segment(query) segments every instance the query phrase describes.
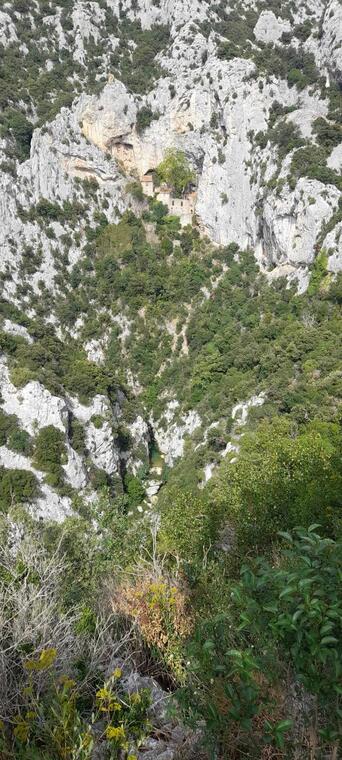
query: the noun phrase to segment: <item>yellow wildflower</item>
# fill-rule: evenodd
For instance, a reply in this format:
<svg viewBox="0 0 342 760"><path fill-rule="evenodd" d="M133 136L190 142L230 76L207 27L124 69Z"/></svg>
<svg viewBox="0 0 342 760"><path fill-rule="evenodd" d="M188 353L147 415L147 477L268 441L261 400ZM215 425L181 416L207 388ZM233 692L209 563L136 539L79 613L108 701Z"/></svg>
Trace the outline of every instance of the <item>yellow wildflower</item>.
<svg viewBox="0 0 342 760"><path fill-rule="evenodd" d="M122 672L121 668L117 667L113 672L113 677L116 679L120 679L122 676Z"/></svg>
<svg viewBox="0 0 342 760"><path fill-rule="evenodd" d="M132 704L140 704L141 702L141 695L137 692L135 692L130 695L130 700Z"/></svg>
<svg viewBox="0 0 342 760"><path fill-rule="evenodd" d="M23 743L27 741L29 732L29 727L27 723L25 722L20 722L14 729L14 735L19 741L23 742Z"/></svg>
<svg viewBox="0 0 342 760"><path fill-rule="evenodd" d="M106 730L106 738L110 740L112 740L122 745L126 738L125 733L123 726L116 727L114 726L108 726Z"/></svg>
<svg viewBox="0 0 342 760"><path fill-rule="evenodd" d="M99 700L108 700L111 696L111 694L109 690L105 687L104 687L99 690L98 690L96 694L96 698Z"/></svg>

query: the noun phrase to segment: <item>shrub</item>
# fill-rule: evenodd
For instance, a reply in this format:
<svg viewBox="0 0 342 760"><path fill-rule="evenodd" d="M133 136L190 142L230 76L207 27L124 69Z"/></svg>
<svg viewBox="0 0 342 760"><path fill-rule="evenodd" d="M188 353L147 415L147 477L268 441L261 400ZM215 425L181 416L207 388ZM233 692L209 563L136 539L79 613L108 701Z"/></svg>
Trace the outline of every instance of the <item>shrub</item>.
<svg viewBox="0 0 342 760"><path fill-rule="evenodd" d="M64 608L62 603L65 578L71 572L65 557L61 558L57 549L48 552L41 539L26 527L24 538L17 538L15 553L10 540L3 542L0 548L0 631L2 646L2 655L0 665L0 708L2 719L0 726L0 753L7 758L53 758L57 760L68 760L72 757L88 760L98 751L113 759L122 756L136 758L137 748L150 733L149 712L151 698L149 689L126 690L122 670L117 665L104 681L104 674L108 669L108 657L122 656L125 634L110 616L97 614L85 606Z"/></svg>
<svg viewBox="0 0 342 760"><path fill-rule="evenodd" d="M8 439L8 445L13 451L29 456L32 451L32 447L31 438L27 431L21 429L13 430Z"/></svg>
<svg viewBox="0 0 342 760"><path fill-rule="evenodd" d="M16 505L32 501L38 496L38 483L34 474L30 471L17 469L6 469L0 466L0 511L5 512L10 508Z"/></svg>
<svg viewBox="0 0 342 760"><path fill-rule="evenodd" d="M18 418L14 415L9 415L5 413L1 408L0 411L0 446L5 445L7 442L10 435L14 433L17 429L18 425Z"/></svg>
<svg viewBox="0 0 342 760"><path fill-rule="evenodd" d="M342 129L341 125L337 124L332 124L327 121L324 118L320 117L313 122L313 129L317 137L317 141L321 145L329 150L331 150L340 144L342 137Z"/></svg>
<svg viewBox="0 0 342 760"><path fill-rule="evenodd" d="M157 655L162 656L174 677L182 680L184 676L181 649L183 640L190 634L192 625L188 612L188 598L184 584L163 574L160 568L149 568L145 566L141 571L137 568L135 578L116 588L112 595L112 605L114 612L124 615L135 621L141 634L148 645L156 651Z"/></svg>
<svg viewBox="0 0 342 760"><path fill-rule="evenodd" d="M140 181L132 181L126 185L126 192L130 193L135 200L139 202L143 202L144 200L144 196L143 189Z"/></svg>
<svg viewBox="0 0 342 760"><path fill-rule="evenodd" d="M289 655L295 676L304 686L307 692L317 697L317 704L324 722L320 732L316 716L311 716L315 721L313 730L321 735L322 742L339 742L340 734L338 730L341 696L340 684L342 651L341 647L340 622L342 611L340 591L340 570L342 558L342 544L320 536L316 531L318 525L311 525L308 530L297 529L294 534L286 533L281 534L288 548L282 550L278 567L259 559L255 568L243 566L241 572L242 580L234 595L241 609L241 629L262 637L266 632L277 641L282 650L282 656L287 659Z"/></svg>
<svg viewBox="0 0 342 760"><path fill-rule="evenodd" d="M144 487L140 479L135 476L130 474L126 474L124 480L125 490L127 494L130 506L133 507L138 506L144 499L146 495Z"/></svg>
<svg viewBox="0 0 342 760"><path fill-rule="evenodd" d="M65 437L63 433L52 425L40 429L34 441L34 462L36 467L44 472L48 473L47 481L52 486L58 486L62 484L63 480L63 473L62 464L66 462L66 458Z"/></svg>
<svg viewBox="0 0 342 760"><path fill-rule="evenodd" d="M26 117L21 111L9 108L8 108L2 113L0 124L1 124L0 133L4 134L9 133L14 139L16 147L16 151L15 151L19 161L24 161L30 157L30 149L33 127Z"/></svg>
<svg viewBox="0 0 342 760"><path fill-rule="evenodd" d="M169 493L167 503L161 513L161 525L158 539L160 551L171 555L186 563L201 560L215 537L215 519L214 510L202 495L175 490L174 492Z"/></svg>
<svg viewBox="0 0 342 760"><path fill-rule="evenodd" d="M164 159L157 169L157 176L160 182L164 182L170 187L177 197L181 197L190 184L195 181L195 174L186 158L185 154L181 151L176 149L169 149L166 154Z"/></svg>
<svg viewBox="0 0 342 760"><path fill-rule="evenodd" d="M311 274L310 279L308 290L308 295L312 296L318 293L322 282L327 274L327 268L328 258L325 252L321 251L316 257L313 266Z"/></svg>
<svg viewBox="0 0 342 760"><path fill-rule="evenodd" d="M291 175L294 177L306 176L310 179L315 179L325 184L334 184L338 187L342 187L341 179L337 173L326 166L326 151L322 146L309 145L294 152L291 164Z"/></svg>
<svg viewBox="0 0 342 760"><path fill-rule="evenodd" d="M151 108L147 106L143 106L137 113L136 122L136 128L139 134L145 131L151 124L153 120L158 119L158 114L154 113Z"/></svg>
<svg viewBox="0 0 342 760"><path fill-rule="evenodd" d="M100 367L84 358L85 359L77 359L71 364L67 375L65 379L65 384L69 391L77 395L82 403L87 403L95 394L105 392L106 388L106 382L103 371Z"/></svg>
<svg viewBox="0 0 342 760"><path fill-rule="evenodd" d="M232 464L227 461L220 466L219 478L214 485L214 502L217 508L222 510L222 519L235 527L240 550L248 549L256 552L269 547L276 539L278 530L292 528L299 524L308 527L313 520L319 520L329 535L339 531L340 490L342 482L342 470L339 459L342 442L340 431L336 425L313 422L298 432L287 420L276 419L260 424L256 432L243 437L238 461Z"/></svg>
<svg viewBox="0 0 342 760"><path fill-rule="evenodd" d="M85 432L83 425L77 419L73 418L71 422L70 428L70 432L71 444L75 451L81 455L83 455L86 453Z"/></svg>

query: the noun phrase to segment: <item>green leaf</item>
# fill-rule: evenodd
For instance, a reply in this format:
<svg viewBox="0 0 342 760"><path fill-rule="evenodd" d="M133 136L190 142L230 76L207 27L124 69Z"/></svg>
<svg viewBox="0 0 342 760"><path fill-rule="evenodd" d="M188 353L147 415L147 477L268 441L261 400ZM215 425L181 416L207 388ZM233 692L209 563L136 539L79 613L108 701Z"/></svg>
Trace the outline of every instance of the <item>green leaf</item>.
<svg viewBox="0 0 342 760"><path fill-rule="evenodd" d="M321 640L320 644L323 646L327 644L334 643L338 643L338 639L337 639L333 636L326 636Z"/></svg>
<svg viewBox="0 0 342 760"><path fill-rule="evenodd" d="M278 732L283 732L288 730L292 727L293 723L293 721L289 719L285 719L281 721L276 725L275 730Z"/></svg>
<svg viewBox="0 0 342 760"><path fill-rule="evenodd" d="M279 597L280 599L287 595L291 594L292 593L296 590L294 586L288 586L280 593Z"/></svg>
<svg viewBox="0 0 342 760"><path fill-rule="evenodd" d="M296 622L300 616L303 612L305 610L301 609L297 609L292 618L292 622Z"/></svg>
<svg viewBox="0 0 342 760"><path fill-rule="evenodd" d="M282 531L278 531L278 535L290 542L293 543L293 539L290 533Z"/></svg>
<svg viewBox="0 0 342 760"><path fill-rule="evenodd" d="M215 647L214 642L210 640L207 640L203 645L203 650L206 651L212 651Z"/></svg>

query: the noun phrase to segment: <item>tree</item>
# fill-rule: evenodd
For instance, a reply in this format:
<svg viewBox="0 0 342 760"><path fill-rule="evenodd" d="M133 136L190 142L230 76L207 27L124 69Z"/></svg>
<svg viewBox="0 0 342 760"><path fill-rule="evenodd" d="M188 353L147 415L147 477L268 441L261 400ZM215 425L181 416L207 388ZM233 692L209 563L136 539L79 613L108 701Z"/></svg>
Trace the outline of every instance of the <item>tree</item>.
<svg viewBox="0 0 342 760"><path fill-rule="evenodd" d="M226 459L220 467L219 477L214 485L214 502L222 508L223 519L234 524L240 549L250 548L256 553L262 548L268 547L276 540L279 529L291 529L299 524L307 527L314 521L320 522L327 534L333 535L339 532L342 477L340 458L342 440L339 425L314 421L298 431L294 425L283 419L276 419L271 422L261 424L256 432L243 436L238 461L233 465Z"/></svg>
<svg viewBox="0 0 342 760"><path fill-rule="evenodd" d="M342 616L341 585L342 543L321 537L316 531L319 525L311 525L308 530L298 529L292 534L286 533L281 534L288 546L281 552L279 566L275 566L261 558L256 563L256 570L247 565L241 568L242 581L232 594L241 608L241 631L247 631L261 641L266 634L275 640L283 651L285 660L289 658L296 676L308 692L316 696L317 704L321 711L321 737L327 742L338 742L341 737L341 698L342 654L341 621ZM316 715L315 730L319 728Z"/></svg>
<svg viewBox="0 0 342 760"><path fill-rule="evenodd" d="M176 197L181 197L184 193L189 185L195 181L195 174L190 165L183 151L175 149L170 149L166 151L165 157L157 169L157 177L161 183L163 182L170 186Z"/></svg>

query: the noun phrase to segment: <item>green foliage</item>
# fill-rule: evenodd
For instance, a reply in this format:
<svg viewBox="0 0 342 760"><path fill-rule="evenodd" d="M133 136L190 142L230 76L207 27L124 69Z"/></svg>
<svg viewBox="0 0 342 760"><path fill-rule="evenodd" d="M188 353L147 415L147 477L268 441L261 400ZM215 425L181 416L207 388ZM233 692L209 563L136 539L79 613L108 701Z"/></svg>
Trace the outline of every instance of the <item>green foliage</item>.
<svg viewBox="0 0 342 760"><path fill-rule="evenodd" d="M144 194L141 182L137 181L131 181L133 182L129 182L126 186L126 192L131 194L134 199L140 202L144 202Z"/></svg>
<svg viewBox="0 0 342 760"><path fill-rule="evenodd" d="M87 403L97 393L102 393L106 391L107 385L106 379L102 369L92 362L90 362L86 359L81 358L75 360L70 366L69 370L65 377L65 386L71 392L78 395L82 403Z"/></svg>
<svg viewBox="0 0 342 760"><path fill-rule="evenodd" d="M340 588L341 584L342 544L320 536L316 531L317 525L312 525L307 531L297 530L294 535L282 534L289 547L282 552L280 567L275 567L261 559L256 564L255 571L246 565L241 568L242 582L233 595L242 609L242 629L253 631L257 636L267 631L269 636L279 643L284 657L290 656L294 672L308 692L317 696L318 704L324 715L325 724L322 734L326 741L334 741L340 738L341 700L341 668L342 644L340 624L342 613ZM242 595L247 594L247 599Z"/></svg>
<svg viewBox="0 0 342 760"><path fill-rule="evenodd" d="M327 154L325 149L322 146L308 145L296 151L293 156L291 164L291 176L297 178L305 176L311 179L317 180L325 184L335 184L338 188L342 188L341 179L335 171L327 167L326 162Z"/></svg>
<svg viewBox="0 0 342 760"><path fill-rule="evenodd" d="M86 450L85 431L83 425L76 418L72 418L70 426L70 432L71 444L74 449L81 455L86 455Z"/></svg>
<svg viewBox="0 0 342 760"><path fill-rule="evenodd" d="M195 174L186 158L185 154L181 151L176 149L170 149L166 151L165 157L157 169L156 173L158 178L161 183L165 183L169 186L176 197L182 197L182 196L191 183L195 182Z"/></svg>
<svg viewBox="0 0 342 760"><path fill-rule="evenodd" d="M30 157L30 147L33 129L32 125L23 113L18 110L8 108L4 110L1 116L0 123L0 134L5 135L9 133L10 137L13 138L15 144L14 151L20 161L24 161Z"/></svg>
<svg viewBox="0 0 342 760"><path fill-rule="evenodd" d="M20 429L16 429L18 430L13 430L8 439L8 446L14 451L21 454L28 456L32 453L32 447L31 438L27 431Z"/></svg>
<svg viewBox="0 0 342 760"><path fill-rule="evenodd" d="M1 408L0 410L0 445L6 445L10 435L14 433L17 429L18 425L17 419L15 415L9 415L5 413Z"/></svg>
<svg viewBox="0 0 342 760"><path fill-rule="evenodd" d="M258 427L255 433L246 434L241 441L241 450L236 464L225 462L220 466L219 474L213 489L213 497L218 509L222 509L222 520L230 522L235 528L238 551L244 551L248 549L256 553L263 549L268 549L276 539L278 530L291 529L300 523L305 526L319 520L328 534L338 534L341 528L341 499L342 471L340 462L342 438L338 425L314 422L298 430L286 420L279 419L264 423Z"/></svg>
<svg viewBox="0 0 342 760"><path fill-rule="evenodd" d="M0 409L0 445L6 445L14 451L25 455L29 455L31 451L31 440L30 435L19 427L18 418L14 415L7 415L4 411Z"/></svg>
<svg viewBox="0 0 342 760"><path fill-rule="evenodd" d="M286 696L296 680L315 698L310 711L306 711L307 736L302 739L305 748L308 735L315 736L321 753L339 746L341 709L341 577L342 547L340 542L322 538L317 534L314 525L307 530L297 529L293 535L285 532L286 548L282 548L275 563L260 557L252 563L243 561L240 573L241 580L236 583L222 573L222 563L217 562L210 573L219 579L224 612L216 602L216 612L206 619L201 616L194 635L188 646L188 683L177 695L186 717L193 724L204 719L207 741L212 752L217 751L223 756L258 758L276 748L292 758L293 747L291 735L294 713L286 714L292 702ZM296 750L302 746L296 735ZM211 580L207 572L204 576L207 583ZM209 597L211 585L206 589Z"/></svg>
<svg viewBox="0 0 342 760"><path fill-rule="evenodd" d="M10 508L18 504L33 501L38 494L38 484L35 476L31 471L16 469L6 469L0 466L0 512L5 512Z"/></svg>
<svg viewBox="0 0 342 760"><path fill-rule="evenodd" d="M327 274L327 268L328 258L325 252L321 251L317 256L314 262L311 274L310 281L308 289L308 295L311 296L315 295L318 292L322 282Z"/></svg>
<svg viewBox="0 0 342 760"><path fill-rule="evenodd" d="M341 125L329 123L326 119L320 117L314 121L313 126L314 131L317 136L317 139L320 145L330 150L339 145L341 141L342 137L342 129Z"/></svg>
<svg viewBox="0 0 342 760"><path fill-rule="evenodd" d="M154 25L149 29L142 29L140 22L130 20L126 17L121 25L121 37L119 45L111 57L111 62L115 73L131 91L138 93L145 93L150 89L154 79L161 75L162 71L155 57L168 45L170 37L168 26Z"/></svg>
<svg viewBox="0 0 342 760"><path fill-rule="evenodd" d="M242 757L259 758L265 744L283 747L285 732L279 719L283 717L268 696L268 685L272 680L274 670L270 658L262 674L257 654L238 632L236 615L230 610L199 623L192 641L188 648L188 685L177 693L178 699L187 719L194 725L199 721L203 721L205 728L205 736L210 755L217 751L220 757ZM291 723L287 722L286 727L287 731Z"/></svg>
<svg viewBox="0 0 342 760"><path fill-rule="evenodd" d="M124 478L125 491L127 495L128 499L128 503L130 507L134 507L141 504L145 497L145 490L143 485L141 481L138 477L131 474L127 473Z"/></svg>
<svg viewBox="0 0 342 760"><path fill-rule="evenodd" d="M152 124L153 120L158 119L158 114L154 113L151 108L147 106L143 106L137 113L136 122L136 128L139 134L143 133L148 127Z"/></svg>
<svg viewBox="0 0 342 760"><path fill-rule="evenodd" d="M62 464L66 463L66 458L65 437L61 431L52 425L40 429L34 440L34 462L36 467L41 470L48 473L47 482L53 486L58 486L62 484L64 478L63 473Z"/></svg>
<svg viewBox="0 0 342 760"><path fill-rule="evenodd" d="M278 153L280 160L284 159L288 153L304 144L299 128L293 122L283 119L278 122L277 125L270 129L268 135L270 140L274 143L278 145L279 151Z"/></svg>
<svg viewBox="0 0 342 760"><path fill-rule="evenodd" d="M217 528L215 521L215 511L203 496L192 492L179 491L175 487L169 495L168 500L161 512L161 523L159 535L159 548L162 553L166 553L178 558L187 563L194 562L202 559L205 552L209 548Z"/></svg>

